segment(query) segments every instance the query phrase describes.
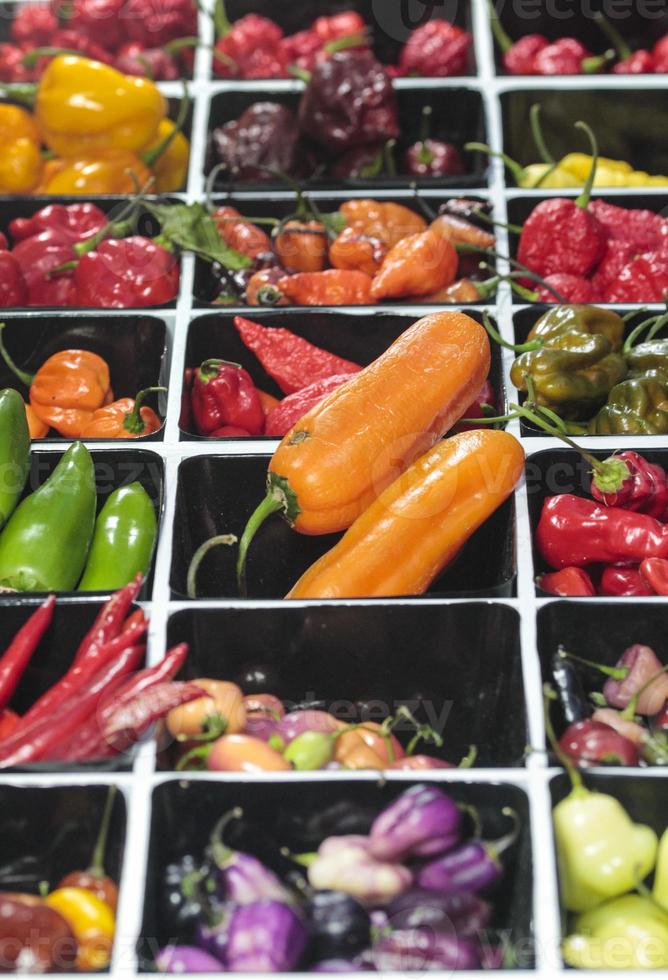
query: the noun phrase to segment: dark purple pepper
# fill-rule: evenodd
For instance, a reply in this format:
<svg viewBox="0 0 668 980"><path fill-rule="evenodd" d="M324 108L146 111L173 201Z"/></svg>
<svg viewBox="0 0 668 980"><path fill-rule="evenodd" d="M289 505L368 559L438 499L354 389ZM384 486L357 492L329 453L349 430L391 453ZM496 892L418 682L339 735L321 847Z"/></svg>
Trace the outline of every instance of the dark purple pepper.
<svg viewBox="0 0 668 980"><path fill-rule="evenodd" d="M481 965L480 956L475 944L470 938L438 932L430 928L395 930L388 936L383 936L375 943L371 952L371 962L378 972L450 970L470 970L479 969Z"/></svg>
<svg viewBox="0 0 668 980"><path fill-rule="evenodd" d="M224 972L224 965L207 952L197 947L184 945L165 946L155 957L155 963L159 972L179 974L186 973L213 973Z"/></svg>
<svg viewBox="0 0 668 980"><path fill-rule="evenodd" d="M501 854L514 844L519 834L520 826L518 817L513 809L506 807L503 811L504 815L512 817L514 824L513 830L500 839L490 842L478 840L469 841L428 863L415 873L415 883L417 887L445 894L453 894L463 892L476 892L489 888L501 878L503 873L503 865L499 859Z"/></svg>
<svg viewBox="0 0 668 980"><path fill-rule="evenodd" d="M386 909L389 924L395 929L407 929L427 927L443 931L453 928L457 934L471 936L485 929L491 920L492 908L490 904L475 894L467 892L444 894L424 889L415 889L398 896Z"/></svg>
<svg viewBox="0 0 668 980"><path fill-rule="evenodd" d="M239 118L213 130L212 137L213 150L218 163L224 164L233 178L243 180L274 180L277 178L262 167L288 174L294 173L298 162L298 143L299 135L297 121L290 108L277 103L259 102L248 107Z"/></svg>
<svg viewBox="0 0 668 980"><path fill-rule="evenodd" d="M246 905L264 899L271 899L288 904L292 901L292 896L274 872L252 855L229 848L223 843L223 833L229 822L234 819L240 819L243 813L239 807L224 815L215 826L211 834L209 852L217 868L218 896L221 901L232 902L238 905Z"/></svg>
<svg viewBox="0 0 668 980"><path fill-rule="evenodd" d="M377 817L370 830L370 853L378 860L400 861L412 856L428 856L442 852L454 846L460 839L461 833L462 813L456 803L437 786L420 784L411 787Z"/></svg>
<svg viewBox="0 0 668 980"><path fill-rule="evenodd" d="M304 924L292 908L278 901L264 900L236 908L229 926L227 949L227 967L230 972L289 972L297 966L306 946L307 934Z"/></svg>
<svg viewBox="0 0 668 980"><path fill-rule="evenodd" d="M328 960L351 957L369 946L371 935L371 923L369 913L362 905L346 893L330 890L314 891L309 901L306 911L306 923L309 934L309 956L315 960Z"/></svg>
<svg viewBox="0 0 668 980"><path fill-rule="evenodd" d="M418 142L409 147L404 156L404 172L410 176L431 177L462 176L466 171L463 159L458 149L452 144L432 139L428 139L422 142Z"/></svg>
<svg viewBox="0 0 668 980"><path fill-rule="evenodd" d="M369 50L339 51L330 58L315 67L300 103L299 120L301 131L305 137L334 153L342 153L354 146L386 141L399 135L398 113L396 99L391 79L386 70Z"/></svg>

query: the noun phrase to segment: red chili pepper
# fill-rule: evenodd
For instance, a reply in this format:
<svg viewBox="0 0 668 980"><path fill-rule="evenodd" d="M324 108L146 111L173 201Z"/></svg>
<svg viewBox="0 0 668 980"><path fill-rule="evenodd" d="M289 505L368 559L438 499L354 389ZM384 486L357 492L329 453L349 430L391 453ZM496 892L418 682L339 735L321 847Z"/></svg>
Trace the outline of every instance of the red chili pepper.
<svg viewBox="0 0 668 980"><path fill-rule="evenodd" d="M668 557L668 526L644 514L638 514L619 508L607 508L599 506L592 501L569 494L562 494L548 498L545 502L536 532L536 543L543 558L555 569L571 566L586 566L594 563L611 564L638 564L646 558Z"/></svg>
<svg viewBox="0 0 668 980"><path fill-rule="evenodd" d="M26 305L63 306L76 305L76 289L71 271L51 275L56 268L75 260L75 253L72 244L61 241L59 232L54 229L47 229L39 234L23 240L16 245L11 254L20 267L28 292Z"/></svg>
<svg viewBox="0 0 668 980"><path fill-rule="evenodd" d="M0 43L0 81L4 83L21 83L33 81L36 76L35 69L29 69L23 64L23 60L29 46L6 43Z"/></svg>
<svg viewBox="0 0 668 980"><path fill-rule="evenodd" d="M170 710L204 695L204 690L192 682L171 682L154 685L136 698L114 708L103 726L102 734L111 752L115 753L126 749L140 738L150 725L161 718Z"/></svg>
<svg viewBox="0 0 668 980"><path fill-rule="evenodd" d="M45 601L31 616L16 634L5 652L0 658L0 709L4 709L9 702L24 672L44 633L52 621L55 604L55 595L50 595Z"/></svg>
<svg viewBox="0 0 668 980"><path fill-rule="evenodd" d="M360 14L353 10L347 10L328 16L320 16L314 22L311 29L323 45L342 37L355 36L362 33L366 30L366 23Z"/></svg>
<svg viewBox="0 0 668 980"><path fill-rule="evenodd" d="M168 81L180 78L181 72L177 61L169 52L158 47L145 48L140 42L133 41L122 45L114 57L113 64L116 69L127 75L147 77L156 81Z"/></svg>
<svg viewBox="0 0 668 980"><path fill-rule="evenodd" d="M4 233L0 232L0 251L6 251L9 247L9 243L7 238Z"/></svg>
<svg viewBox="0 0 668 980"><path fill-rule="evenodd" d="M18 725L20 720L20 716L10 709L5 709L0 712L0 742L5 740L14 732Z"/></svg>
<svg viewBox="0 0 668 980"><path fill-rule="evenodd" d="M652 54L654 62L654 73L668 73L668 33L657 41L652 50Z"/></svg>
<svg viewBox="0 0 668 980"><path fill-rule="evenodd" d="M287 396L267 416L265 426L265 435L278 437L282 437L312 408L321 402L327 395L336 390L350 378L350 374L337 374L317 381Z"/></svg>
<svg viewBox="0 0 668 980"><path fill-rule="evenodd" d="M647 209L631 209L620 207L595 198L589 205L589 209L605 228L611 241L619 241L634 247L635 251L647 251L658 248L668 240L668 219Z"/></svg>
<svg viewBox="0 0 668 980"><path fill-rule="evenodd" d="M657 595L668 596L668 561L664 558L652 557L642 561L640 565L640 574Z"/></svg>
<svg viewBox="0 0 668 980"><path fill-rule="evenodd" d="M591 281L579 276L566 273L557 273L546 277L542 283L536 285L535 291L539 302L553 303L562 301L561 296L570 303L581 304L590 304L596 301L596 290ZM557 296L550 287L557 290Z"/></svg>
<svg viewBox="0 0 668 980"><path fill-rule="evenodd" d="M198 434L207 436L224 426L237 426L254 435L262 434L264 427L264 413L258 392L249 374L238 365L218 359L204 361L195 372L191 396L192 412Z"/></svg>
<svg viewBox="0 0 668 980"><path fill-rule="evenodd" d="M219 36L214 49L213 70L218 77L239 78L281 78L288 77L287 66L287 57L281 45L283 33L280 27L272 20L255 14L248 14L230 25L225 17L222 23L217 25Z"/></svg>
<svg viewBox="0 0 668 980"><path fill-rule="evenodd" d="M129 648L95 676L85 690L80 690L58 706L57 725L52 715L41 718L27 726L22 722L11 736L0 745L0 768L8 768L43 759L49 759L51 751L59 744L69 738L95 710L103 693L115 682L137 666L145 654L145 645Z"/></svg>
<svg viewBox="0 0 668 980"><path fill-rule="evenodd" d="M161 48L175 39L197 35L197 7L193 0L123 0L121 18L121 25L125 34L129 39L139 43L146 48Z"/></svg>
<svg viewBox="0 0 668 980"><path fill-rule="evenodd" d="M398 71L401 76L443 77L466 74L468 56L472 41L472 35L446 20L432 19L412 32L401 52L398 65Z"/></svg>
<svg viewBox="0 0 668 980"><path fill-rule="evenodd" d="M40 47L50 44L54 33L58 30L59 24L55 15L47 4L28 4L18 8L14 16L10 33L12 40L18 44L23 43L29 44L33 47Z"/></svg>
<svg viewBox="0 0 668 980"><path fill-rule="evenodd" d="M611 303L663 303L668 287L668 247L664 246L664 250L647 252L635 256L622 269L616 279L609 283L603 294L603 301Z"/></svg>
<svg viewBox="0 0 668 980"><path fill-rule="evenodd" d="M353 374L361 370L360 365L337 356L314 345L285 328L270 328L236 315L234 325L246 347L254 353L266 371L286 394L297 392L317 381L321 381L334 375Z"/></svg>
<svg viewBox="0 0 668 980"><path fill-rule="evenodd" d="M528 34L519 39L508 47L503 56L503 65L508 73L514 75L534 75L538 74L535 62L536 56L550 44L549 40L545 36L537 34Z"/></svg>
<svg viewBox="0 0 668 980"><path fill-rule="evenodd" d="M51 240L56 241L75 243L93 236L107 225L109 218L96 205L89 203L78 203L70 205L50 204L40 209L29 218L21 217L13 219L9 224L9 233L15 243L41 234L43 232L52 230L58 233L58 237L53 236Z"/></svg>
<svg viewBox="0 0 668 980"><path fill-rule="evenodd" d="M566 37L549 44L536 53L534 61L535 74L546 76L591 73L599 70L607 63L605 58L594 58L591 54L577 39Z"/></svg>
<svg viewBox="0 0 668 980"><path fill-rule="evenodd" d="M10 251L0 250L0 308L27 305L28 297L28 290L21 267Z"/></svg>
<svg viewBox="0 0 668 980"><path fill-rule="evenodd" d="M123 633L130 629L132 627L141 624L148 624L144 613L142 609L137 609L124 620L121 631Z"/></svg>
<svg viewBox="0 0 668 980"><path fill-rule="evenodd" d="M125 618L132 603L137 598L143 582L143 576L138 572L133 581L115 592L103 606L76 651L73 663L78 664L85 658L92 655L98 650L132 625L133 617L140 617L139 622L145 622L143 611L138 610L124 623Z"/></svg>
<svg viewBox="0 0 668 980"><path fill-rule="evenodd" d="M566 567L557 572L547 573L538 578L538 586L544 591L554 595L571 597L580 596L596 596L596 590L590 576L584 569L575 567Z"/></svg>
<svg viewBox="0 0 668 980"><path fill-rule="evenodd" d="M124 41L124 28L120 18L125 4L125 0L70 0L57 0L60 15L64 18L68 28L74 33L98 44L110 51L115 49ZM51 39L44 43L51 43Z"/></svg>
<svg viewBox="0 0 668 980"><path fill-rule="evenodd" d="M607 242L604 255L595 272L591 281L593 289L600 300L606 295L611 286L618 278L620 274L633 258L636 253L635 247L621 240L609 238Z"/></svg>
<svg viewBox="0 0 668 980"><path fill-rule="evenodd" d="M607 506L617 507L646 514L662 522L668 521L668 476L663 468L657 464L652 464L635 451L624 451L615 455L614 459L624 461L630 473L616 492L605 492L598 487L595 474L592 482L590 491L593 497Z"/></svg>
<svg viewBox="0 0 668 980"><path fill-rule="evenodd" d="M486 414L485 405L494 407L496 398L495 392L489 380L486 381L475 399L462 414L462 419L484 419ZM458 423L452 428L454 433L471 430L477 428L476 423Z"/></svg>
<svg viewBox="0 0 668 980"><path fill-rule="evenodd" d="M77 305L110 308L142 307L152 305L162 305L175 299L178 293L180 273L178 260L173 254L149 239L139 236L131 236L124 239L111 239L101 242L96 249L80 257L74 273L74 281L76 289Z"/></svg>
<svg viewBox="0 0 668 980"><path fill-rule="evenodd" d="M209 434L211 438L238 437L251 437L253 434L238 426L222 426Z"/></svg>
<svg viewBox="0 0 668 980"><path fill-rule="evenodd" d="M616 566L608 566L603 570L599 584L599 591L601 595L618 597L627 596L651 596L656 594L641 575L639 570L635 568L627 568Z"/></svg>
<svg viewBox="0 0 668 980"><path fill-rule="evenodd" d="M587 719L570 725L559 740L559 747L580 766L586 767L603 763L630 766L637 766L639 762L639 752L637 746L610 726L602 722Z"/></svg>
<svg viewBox="0 0 668 980"><path fill-rule="evenodd" d="M318 17L311 27L281 40L280 47L287 63L310 72L320 59L330 57L326 46L342 38L356 38L360 42L354 46L360 48L370 47L366 35L366 23L356 11L344 11L335 15Z"/></svg>
<svg viewBox="0 0 668 980"><path fill-rule="evenodd" d="M639 49L631 54L630 56L615 64L612 71L617 74L637 74L654 73L655 69L655 60L653 54L647 50Z"/></svg>

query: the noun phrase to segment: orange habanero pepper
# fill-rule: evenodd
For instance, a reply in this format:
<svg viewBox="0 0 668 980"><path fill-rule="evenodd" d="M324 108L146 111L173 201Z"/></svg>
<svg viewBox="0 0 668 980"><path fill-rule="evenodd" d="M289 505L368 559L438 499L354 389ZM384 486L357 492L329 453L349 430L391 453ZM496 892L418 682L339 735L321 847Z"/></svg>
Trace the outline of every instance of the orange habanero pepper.
<svg viewBox="0 0 668 980"><path fill-rule="evenodd" d="M363 305L372 303L371 294L372 279L364 271L329 269L321 272L301 273L285 276L277 281L277 288L288 301L303 306L320 306Z"/></svg>
<svg viewBox="0 0 668 980"><path fill-rule="evenodd" d="M250 221L242 217L236 208L229 206L219 207L213 214L212 217L221 239L231 248L249 258L254 259L259 255L265 253L271 254L273 250L271 241L264 231Z"/></svg>
<svg viewBox="0 0 668 980"><path fill-rule="evenodd" d="M383 770L391 763L404 757L405 753L399 741L391 734L386 734L380 724L373 722L365 722L356 727L336 736L334 759L346 767L353 770L366 769Z"/></svg>
<svg viewBox="0 0 668 980"><path fill-rule="evenodd" d="M379 238L390 248L394 247L402 238L423 232L428 228L427 223L424 218L406 206L391 202L380 202L369 199L353 199L344 203L339 209L346 219L346 224L371 237Z"/></svg>
<svg viewBox="0 0 668 980"><path fill-rule="evenodd" d="M312 565L291 589L285 598L304 599L362 598L423 594L476 530L511 494L522 473L524 453L520 443L510 433L494 430L475 430L462 433L441 442L418 460L391 484L352 525L337 545Z"/></svg>
<svg viewBox="0 0 668 980"><path fill-rule="evenodd" d="M378 238L371 237L361 232L353 226L347 226L337 237L330 247L329 252L329 261L334 268L361 271L373 277L377 273L388 250L387 245Z"/></svg>
<svg viewBox="0 0 668 980"><path fill-rule="evenodd" d="M282 440L270 461L267 479L267 495L250 518L240 544L238 570L242 575L247 549L257 529L270 514L279 511L297 531L307 534L325 534L340 531L350 526L392 481L441 438L464 413L487 379L490 363L490 346L484 327L460 312L439 312L422 318L400 336L378 359L358 373L304 415Z"/></svg>
<svg viewBox="0 0 668 980"><path fill-rule="evenodd" d="M25 407L30 437L32 439L44 438L49 433L49 425L43 422L36 414L31 405L28 402Z"/></svg>
<svg viewBox="0 0 668 980"><path fill-rule="evenodd" d="M371 295L374 302L387 298L418 297L433 293L451 284L455 279L458 263L458 256L453 244L432 230L428 230L422 233L405 238L389 251L372 283Z"/></svg>
<svg viewBox="0 0 668 980"><path fill-rule="evenodd" d="M159 430L162 424L161 419L151 408L142 404L148 394L155 392L163 392L167 389L160 387L152 387L139 392L135 398L124 397L101 407L95 411L81 433L81 438L99 438L103 439L132 438L149 435Z"/></svg>
<svg viewBox="0 0 668 980"><path fill-rule="evenodd" d="M274 239L274 251L285 270L292 273L303 273L320 272L326 268L329 241L327 231L321 222L314 220L305 221L291 220L282 225Z"/></svg>
<svg viewBox="0 0 668 980"><path fill-rule="evenodd" d="M277 267L272 267L267 269L262 269L254 273L247 282L245 292L245 299L249 306L286 306L288 301L279 291L277 283L286 276L283 270Z"/></svg>

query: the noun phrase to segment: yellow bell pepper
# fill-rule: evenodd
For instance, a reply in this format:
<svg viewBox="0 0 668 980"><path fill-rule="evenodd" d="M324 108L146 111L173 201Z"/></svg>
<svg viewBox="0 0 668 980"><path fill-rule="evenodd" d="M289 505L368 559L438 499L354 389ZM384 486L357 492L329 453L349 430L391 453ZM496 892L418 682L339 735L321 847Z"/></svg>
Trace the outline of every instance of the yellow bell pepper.
<svg viewBox="0 0 668 980"><path fill-rule="evenodd" d="M20 194L31 193L38 186L43 166L43 159L41 154L39 130L31 114L18 106L7 104L0 104L0 189L0 194Z"/></svg>
<svg viewBox="0 0 668 980"><path fill-rule="evenodd" d="M45 899L46 904L61 914L70 927L78 943L78 949L76 965L79 970L88 971L103 969L107 967L110 961L115 929L115 916L110 906L87 889L78 887L63 887L51 892Z"/></svg>
<svg viewBox="0 0 668 980"><path fill-rule="evenodd" d="M59 167L53 169L50 177L43 184L41 193L64 195L80 195L132 194L145 185L152 175L139 156L128 151L117 150L107 152L91 159L87 157L58 160Z"/></svg>
<svg viewBox="0 0 668 980"><path fill-rule="evenodd" d="M108 65L75 55L61 55L49 61L36 91L34 110L41 137L48 147L60 157L94 159L101 151L114 150L138 151L151 141L167 111L167 103L155 84L146 78L124 75Z"/></svg>
<svg viewBox="0 0 668 980"><path fill-rule="evenodd" d="M159 193L167 193L181 190L185 185L188 169L190 146L188 141L181 131L177 131L164 150L149 165L155 178L154 190ZM177 127L176 123L166 117L161 121L155 136L144 149L144 156L149 160L151 156L151 151L156 150L163 142L167 140Z"/></svg>

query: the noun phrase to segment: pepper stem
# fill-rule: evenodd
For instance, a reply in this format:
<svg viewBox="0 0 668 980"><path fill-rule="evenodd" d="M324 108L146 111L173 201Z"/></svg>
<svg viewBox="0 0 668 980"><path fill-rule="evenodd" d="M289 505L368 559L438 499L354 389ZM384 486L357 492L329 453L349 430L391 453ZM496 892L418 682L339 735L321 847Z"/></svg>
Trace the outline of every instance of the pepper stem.
<svg viewBox="0 0 668 980"><path fill-rule="evenodd" d="M512 807L504 807L501 812L505 816L509 817L513 822L513 826L511 830L501 838L486 843L487 850L491 852L494 857L498 857L515 844L519 836L522 827L519 815Z"/></svg>
<svg viewBox="0 0 668 980"><path fill-rule="evenodd" d="M108 834L111 822L114 804L117 793L117 786L112 783L109 787L98 835L91 859L91 863L88 869L88 873L95 877L105 877L104 863Z"/></svg>
<svg viewBox="0 0 668 980"><path fill-rule="evenodd" d="M384 168L388 177L397 177L397 168L395 156L396 139L392 138L387 141L384 146L382 151Z"/></svg>
<svg viewBox="0 0 668 980"><path fill-rule="evenodd" d="M622 712L620 717L625 720L633 720L635 716L638 702L642 694L649 688L663 675L668 671L668 664L648 679L634 694L626 707Z"/></svg>
<svg viewBox="0 0 668 980"><path fill-rule="evenodd" d="M550 702L557 699L557 695L550 683L544 683L543 688L544 721L547 738L553 751L568 773L574 791L587 791L580 773L570 757L566 754L558 743L550 715Z"/></svg>
<svg viewBox="0 0 668 980"><path fill-rule="evenodd" d="M81 57L81 51L65 48L49 46L35 48L26 53L21 60L22 65L27 68L32 68L41 57L73 56Z"/></svg>
<svg viewBox="0 0 668 980"><path fill-rule="evenodd" d="M163 50L170 55L178 54L182 50L189 48L195 48L199 46L200 40L197 36L185 36L187 37L178 38L164 45Z"/></svg>
<svg viewBox="0 0 668 980"><path fill-rule="evenodd" d="M173 127L170 131L156 146L142 154L141 158L147 167L151 168L161 156L165 153L176 137L183 129L185 125L192 101L188 90L187 83L183 79L183 95L180 101L179 111Z"/></svg>
<svg viewBox="0 0 668 980"><path fill-rule="evenodd" d="M211 833L210 840L210 846L213 857L216 864L219 868L223 866L228 859L233 855L234 851L223 843L223 835L228 825L235 820L240 820L243 816L243 809L240 807L235 807L223 815L215 825Z"/></svg>
<svg viewBox="0 0 668 980"><path fill-rule="evenodd" d="M478 756L478 750L477 746L472 744L469 748L468 753L464 756L463 756L458 765L458 768L463 769L472 768L476 761Z"/></svg>
<svg viewBox="0 0 668 980"><path fill-rule="evenodd" d="M645 330L649 330L645 341L651 340L656 334L668 321L668 313L653 316L643 321L632 330L626 340L623 347L623 354L627 354L631 352L635 341Z"/></svg>
<svg viewBox="0 0 668 980"><path fill-rule="evenodd" d="M242 596L246 596L246 563L248 549L256 533L267 518L282 509L285 513L287 506L285 500L271 488L264 499L257 507L249 519L246 525L239 543L239 548L236 569L238 586Z"/></svg>
<svg viewBox="0 0 668 980"><path fill-rule="evenodd" d="M530 113L530 122L532 135L542 161L552 166L555 162L555 159L548 149L546 145L540 119L542 108L539 103L535 103L531 106Z"/></svg>
<svg viewBox="0 0 668 980"><path fill-rule="evenodd" d="M324 49L330 55L336 52L363 46L369 42L369 34L367 30L363 30L351 35L346 35L333 39L325 44Z"/></svg>
<svg viewBox="0 0 668 980"><path fill-rule="evenodd" d="M202 381L207 382L218 376L218 368L224 365L232 367L241 370L242 366L238 363L229 361L222 359L213 358L205 360L201 365L198 372Z"/></svg>
<svg viewBox="0 0 668 980"><path fill-rule="evenodd" d="M197 573L202 562L210 550L220 545L230 546L237 543L237 539L235 535L229 534L224 534L215 536L205 541L195 552L188 568L186 584L186 590L188 598L193 599L197 599L196 583Z"/></svg>
<svg viewBox="0 0 668 980"><path fill-rule="evenodd" d="M575 662L594 669L615 680L621 681L625 680L630 672L630 669L626 667L611 667L580 657L569 652L560 646L559 649L559 654L562 658L571 660Z"/></svg>
<svg viewBox="0 0 668 980"><path fill-rule="evenodd" d="M5 346L4 341L3 332L6 328L6 323L0 323L0 355L7 366L12 372L26 387L30 387L34 379L35 375L31 374L20 369L15 363L9 354Z"/></svg>
<svg viewBox="0 0 668 980"><path fill-rule="evenodd" d="M217 38L225 37L230 33L232 26L227 13L224 0L216 0L213 15L213 19L215 31Z"/></svg>
<svg viewBox="0 0 668 980"><path fill-rule="evenodd" d="M382 728L389 733L398 725L401 720L407 720L415 729L415 733L411 739L407 747L406 752L408 756L412 755L419 742L423 740L426 742L432 741L437 747L442 747L443 743L443 739L430 725L419 723L407 706L401 705L394 716L387 719L383 723Z"/></svg>
<svg viewBox="0 0 668 980"><path fill-rule="evenodd" d="M490 157L501 159L510 171L516 183L520 185L523 178L525 168L509 156L505 152L493 150L489 145L478 142L470 142L464 145L464 149L468 151L485 153Z"/></svg>
<svg viewBox="0 0 668 980"><path fill-rule="evenodd" d="M621 60L625 60L631 57L633 52L620 33L602 12L599 11L594 14L594 20L597 25L606 36L615 49L616 52Z"/></svg>
<svg viewBox="0 0 668 980"><path fill-rule="evenodd" d="M496 329L492 324L486 309L483 313L483 326L491 338L499 345L504 348L519 354L538 350L542 348L543 342L539 339L525 343L520 345L512 344L504 340Z"/></svg>
<svg viewBox="0 0 668 980"><path fill-rule="evenodd" d="M587 209L591 196L598 166L599 154L598 142L594 133L590 126L582 120L575 122L575 128L583 130L586 134L589 140L591 148L592 164L588 177L582 192L575 202L577 206L583 209Z"/></svg>
<svg viewBox="0 0 668 980"><path fill-rule="evenodd" d="M162 393L168 390L162 386L154 386L142 390L136 395L133 409L124 416L123 427L129 432L136 435L142 434L146 427L146 423L141 415L141 408L146 397L152 393Z"/></svg>
<svg viewBox="0 0 668 980"><path fill-rule="evenodd" d="M175 770L180 772L184 770L193 768L192 763L197 760L205 763L211 751L212 743L209 743L203 746L198 746L192 749L179 759L176 765ZM205 768L204 764L197 767L201 769Z"/></svg>
<svg viewBox="0 0 668 980"><path fill-rule="evenodd" d="M33 108L38 87L36 83L13 84L0 84L0 97L6 98L25 106L29 108Z"/></svg>
<svg viewBox="0 0 668 980"><path fill-rule="evenodd" d="M495 6L493 0L488 0L488 5L492 31L495 39L499 47L504 54L515 44L502 26Z"/></svg>
<svg viewBox="0 0 668 980"><path fill-rule="evenodd" d="M423 144L430 138L431 130L431 120L433 112L431 105L425 105L422 110L420 125L419 136L418 141Z"/></svg>

